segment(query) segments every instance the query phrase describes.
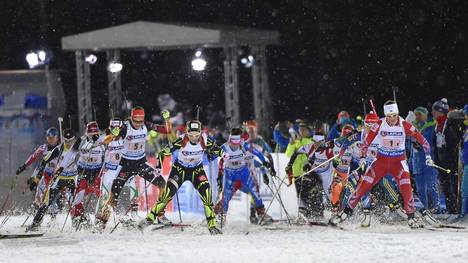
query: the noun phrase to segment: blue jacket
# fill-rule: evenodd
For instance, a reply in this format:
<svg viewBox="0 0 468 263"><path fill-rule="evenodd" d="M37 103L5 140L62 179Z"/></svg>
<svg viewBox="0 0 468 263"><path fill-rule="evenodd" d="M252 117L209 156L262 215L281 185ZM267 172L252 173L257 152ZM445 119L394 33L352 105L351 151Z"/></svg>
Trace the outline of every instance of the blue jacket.
<svg viewBox="0 0 468 263"><path fill-rule="evenodd" d="M327 136L327 141L330 141L336 138L340 137L341 133L341 125L337 123L334 123L330 129L330 130ZM352 119L349 119L349 121L347 121L342 125L351 124L355 129L357 126L356 122Z"/></svg>
<svg viewBox="0 0 468 263"><path fill-rule="evenodd" d="M276 152L284 153L289 143L289 138L284 136L280 131L279 129L274 129L273 134L274 141L275 141L277 145Z"/></svg>
<svg viewBox="0 0 468 263"><path fill-rule="evenodd" d="M425 163L425 153L421 146L413 139L411 137L409 145L410 159L409 157L410 166L414 174L419 174L423 173L425 168L427 167ZM413 124L418 131L423 135L428 142L431 147L430 152L431 150L431 156L433 159L433 152L432 145L435 122L431 119L426 122L419 123L413 122Z"/></svg>
<svg viewBox="0 0 468 263"><path fill-rule="evenodd" d="M465 121L464 125L463 142L463 146L462 155L463 163L464 165L468 165L468 122Z"/></svg>

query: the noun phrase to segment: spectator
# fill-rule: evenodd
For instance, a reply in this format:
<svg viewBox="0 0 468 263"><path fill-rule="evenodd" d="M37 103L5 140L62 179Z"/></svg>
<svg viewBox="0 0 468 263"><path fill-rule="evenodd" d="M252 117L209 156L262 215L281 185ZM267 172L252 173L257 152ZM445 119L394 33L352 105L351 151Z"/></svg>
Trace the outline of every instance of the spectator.
<svg viewBox="0 0 468 263"><path fill-rule="evenodd" d="M432 114L436 123L434 129L434 133L432 142L432 146L434 150L434 160L437 165L445 168L450 169L451 173L440 173L439 178L443 193L445 197L445 201L448 213L453 214L457 214L457 198L456 200L457 179L454 173L457 167L457 145L458 139L456 134L456 130L449 121L447 116L449 109L448 100L444 98L435 102L432 107Z"/></svg>
<svg viewBox="0 0 468 263"><path fill-rule="evenodd" d="M425 209L430 209L432 213L438 211L440 203L438 192L437 170L434 168L426 165L425 160L425 154L421 145L411 138L410 141L410 163L412 168L412 172L416 182L416 190L420 200L424 206ZM428 120L428 110L423 107L417 107L414 111L415 120L412 123L417 130L422 134L431 146L433 138L435 123L432 119ZM431 157L434 158L432 148L431 149Z"/></svg>
<svg viewBox="0 0 468 263"><path fill-rule="evenodd" d="M463 173L463 179L461 189L461 214L465 216L468 212L468 105L467 103L464 107L463 111L462 111L464 116L463 127L463 134L462 151Z"/></svg>
<svg viewBox="0 0 468 263"><path fill-rule="evenodd" d="M289 159L298 149L307 144L313 143L313 139L311 137L311 128L308 122L303 121L299 123L299 136L295 139L291 138L290 142L286 150L286 154ZM304 164L308 161L308 157L304 154L300 154L295 160L292 166L293 177L297 177L303 174L303 168Z"/></svg>
<svg viewBox="0 0 468 263"><path fill-rule="evenodd" d="M273 132L273 136L274 140L276 143L275 152L280 153L284 153L289 143L290 138L291 136L289 132L289 128L293 127L292 126L291 122L287 121L279 121L276 125Z"/></svg>
<svg viewBox="0 0 468 263"><path fill-rule="evenodd" d="M346 111L342 111L338 113L337 122L331 127L326 140L330 141L340 136L341 130L342 127L347 124L351 124L355 129L357 125L355 121L351 119L349 113Z"/></svg>
<svg viewBox="0 0 468 263"><path fill-rule="evenodd" d="M249 120L244 123L244 127L248 136L242 136L247 139L245 140L249 143L248 144L254 147L264 155L268 155L273 152L271 148L262 137L258 134L257 123L255 120Z"/></svg>

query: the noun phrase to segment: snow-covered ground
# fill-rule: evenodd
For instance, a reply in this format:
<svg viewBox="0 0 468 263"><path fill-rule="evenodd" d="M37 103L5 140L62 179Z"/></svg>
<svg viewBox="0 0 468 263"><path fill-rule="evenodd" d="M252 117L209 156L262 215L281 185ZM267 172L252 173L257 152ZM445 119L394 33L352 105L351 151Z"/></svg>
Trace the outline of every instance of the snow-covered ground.
<svg viewBox="0 0 468 263"><path fill-rule="evenodd" d="M219 236L210 236L206 228L200 224L202 217L191 217L183 222L192 222L193 226L187 227L182 231L178 228L168 228L152 231L148 229L144 233L119 227L114 233L94 234L87 231L74 232L69 225L62 234L60 230L64 216L58 218L58 224L51 228L44 228L46 235L38 238L0 240L0 262L28 263L51 262L211 262L468 262L468 232L452 230L431 231L425 230L410 230L406 225L382 225L375 223L371 228L361 229L354 223L345 224L346 231L321 226L289 226L277 223L268 227L254 226L242 221L231 220L223 230L224 234ZM11 218L0 232L16 232L23 230L18 227L25 220L24 215ZM171 218L177 223L177 215L171 214Z"/></svg>

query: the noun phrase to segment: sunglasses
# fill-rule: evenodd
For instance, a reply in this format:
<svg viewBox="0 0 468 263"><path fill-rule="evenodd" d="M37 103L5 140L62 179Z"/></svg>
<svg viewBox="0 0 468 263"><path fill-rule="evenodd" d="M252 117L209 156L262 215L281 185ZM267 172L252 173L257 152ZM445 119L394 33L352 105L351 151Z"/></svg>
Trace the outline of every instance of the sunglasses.
<svg viewBox="0 0 468 263"><path fill-rule="evenodd" d="M395 118L399 115L397 114L388 114L390 115L386 115L386 117Z"/></svg>
<svg viewBox="0 0 468 263"><path fill-rule="evenodd" d="M136 124L141 124L145 121L143 120L136 120L132 119L132 122Z"/></svg>

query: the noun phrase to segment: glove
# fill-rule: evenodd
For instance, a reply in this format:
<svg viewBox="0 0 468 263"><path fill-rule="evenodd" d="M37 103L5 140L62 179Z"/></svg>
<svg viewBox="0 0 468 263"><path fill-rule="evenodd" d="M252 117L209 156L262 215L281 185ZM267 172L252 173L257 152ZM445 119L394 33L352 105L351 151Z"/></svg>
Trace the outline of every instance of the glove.
<svg viewBox="0 0 468 263"><path fill-rule="evenodd" d="M293 175L292 170L287 170L288 180L288 185L286 186L291 186L293 183L293 179L294 179Z"/></svg>
<svg viewBox="0 0 468 263"><path fill-rule="evenodd" d="M163 110L161 113L161 115L165 121L169 120L170 116L170 112L167 110Z"/></svg>
<svg viewBox="0 0 468 263"><path fill-rule="evenodd" d="M432 160L431 156L427 155L426 157L426 161L425 162L427 166L433 166L434 164L433 160Z"/></svg>
<svg viewBox="0 0 468 263"><path fill-rule="evenodd" d="M288 173L292 173L292 164L288 164L285 169L285 171L288 175Z"/></svg>
<svg viewBox="0 0 468 263"><path fill-rule="evenodd" d="M263 182L267 185L269 185L269 178L267 173L264 173L263 176Z"/></svg>
<svg viewBox="0 0 468 263"><path fill-rule="evenodd" d="M303 171L306 172L310 170L311 170L312 166L313 165L309 162L305 163L303 167Z"/></svg>
<svg viewBox="0 0 468 263"><path fill-rule="evenodd" d="M115 127L111 130L111 134L115 137L118 137L120 133L120 129L119 127Z"/></svg>
<svg viewBox="0 0 468 263"><path fill-rule="evenodd" d="M26 168L26 165L25 164L21 164L23 165L19 166L16 172L16 175L18 175L23 172Z"/></svg>
<svg viewBox="0 0 468 263"><path fill-rule="evenodd" d="M27 185L29 185L29 188L31 192L34 192L35 191L39 181L39 178L34 176L35 177L30 177L27 181Z"/></svg>

